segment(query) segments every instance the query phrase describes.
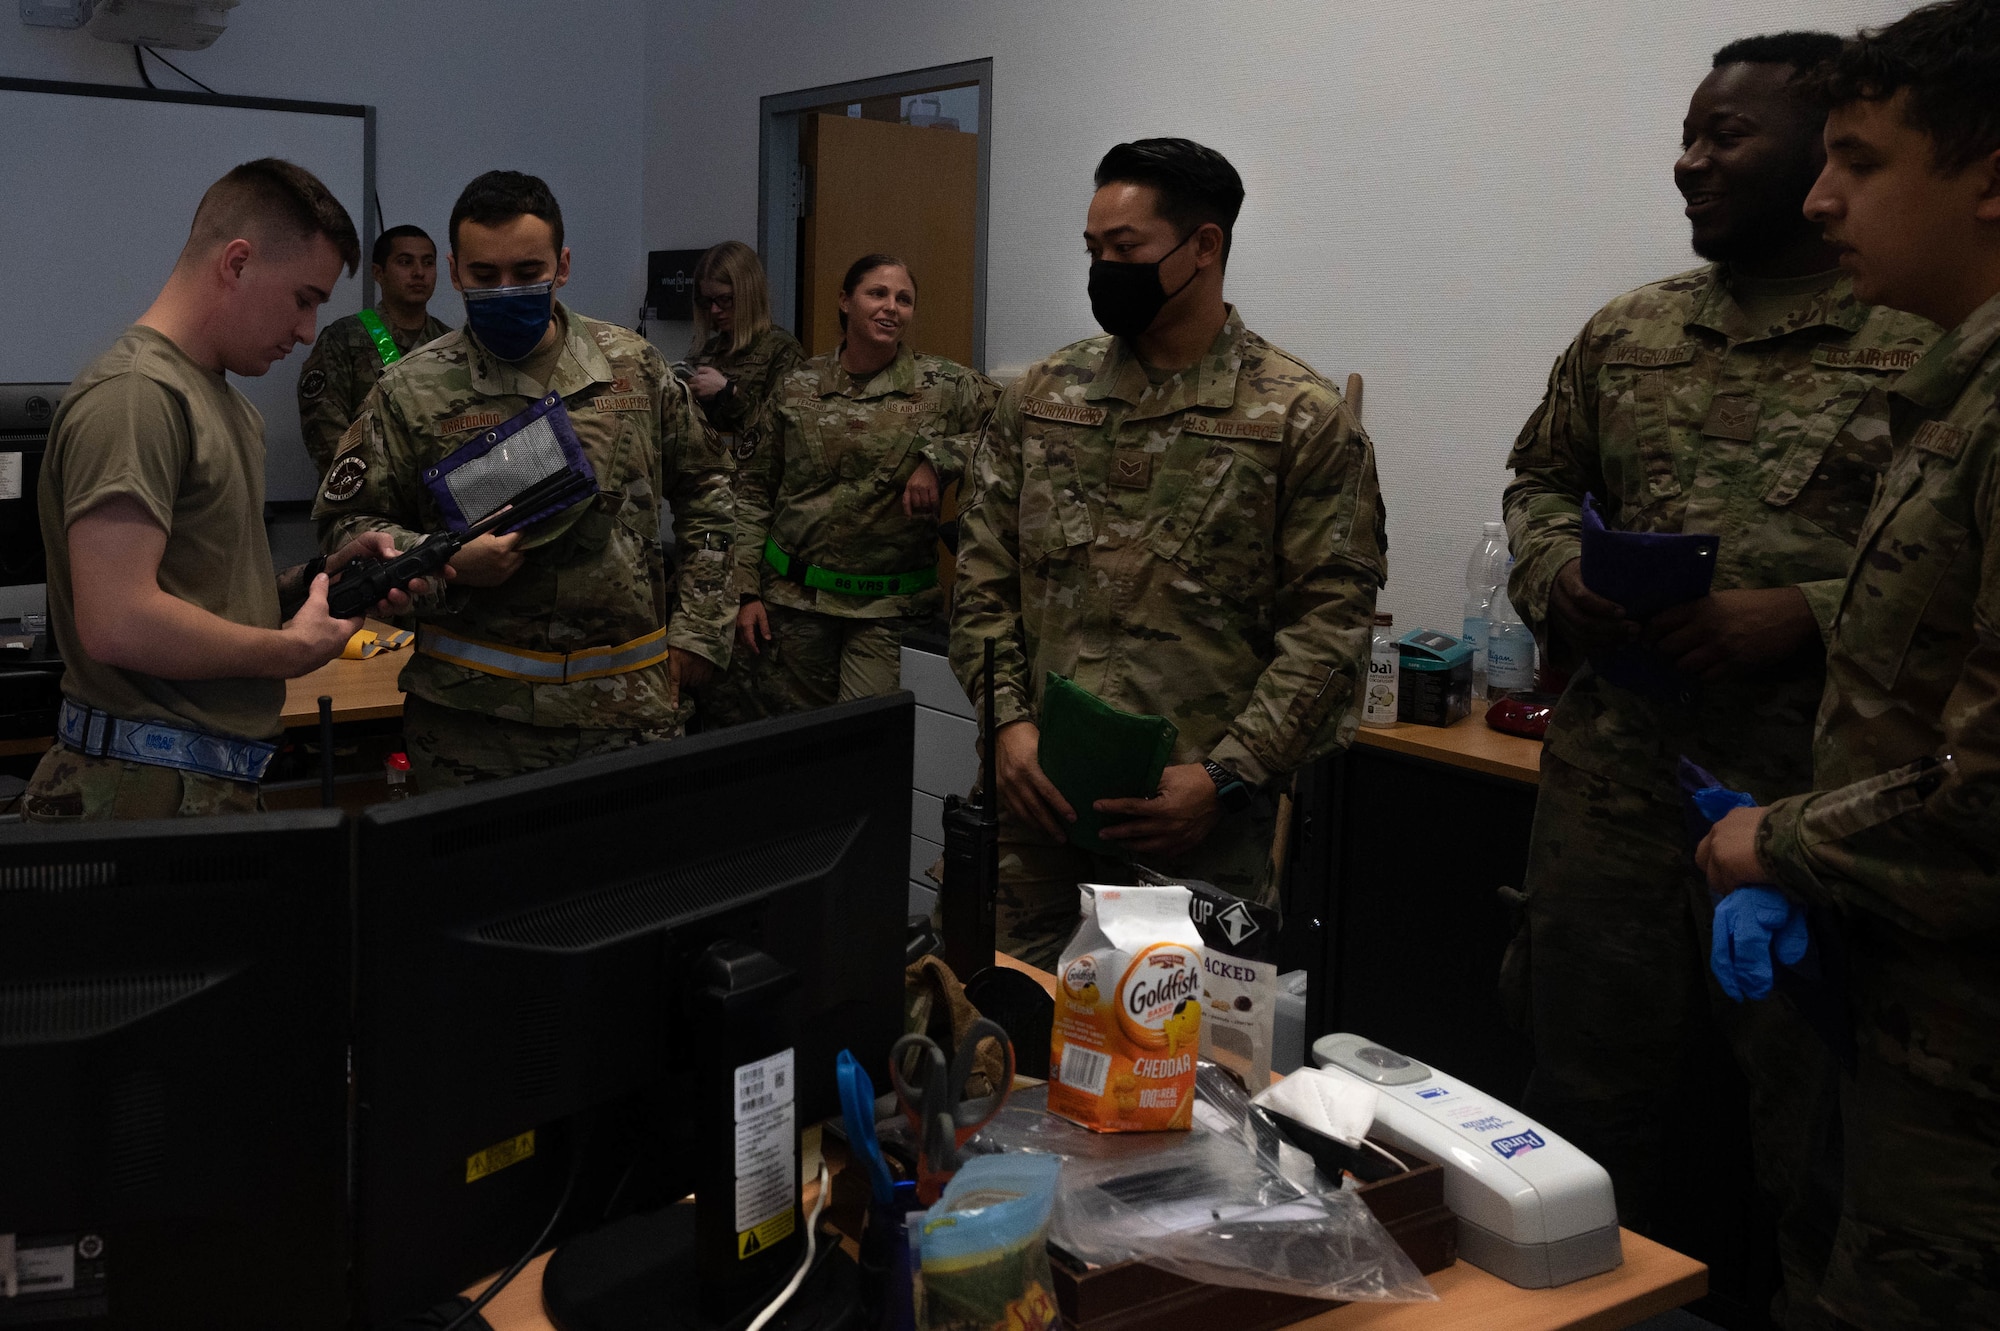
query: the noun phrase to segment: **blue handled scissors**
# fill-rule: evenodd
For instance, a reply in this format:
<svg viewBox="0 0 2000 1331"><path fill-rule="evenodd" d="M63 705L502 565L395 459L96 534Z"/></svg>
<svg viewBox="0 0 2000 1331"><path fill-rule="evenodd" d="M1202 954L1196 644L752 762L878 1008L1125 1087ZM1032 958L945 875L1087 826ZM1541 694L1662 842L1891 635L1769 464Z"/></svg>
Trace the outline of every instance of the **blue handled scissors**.
<svg viewBox="0 0 2000 1331"><path fill-rule="evenodd" d="M961 1164L959 1148L1004 1107L1015 1073L1014 1051L1004 1030L995 1022L982 1017L971 1025L950 1061L935 1042L922 1034L903 1035L891 1048L890 1078L919 1144L917 1199L927 1206L936 1203L945 1183ZM997 1040L1005 1054L1004 1075L988 1096L965 1101L964 1088L976 1067L977 1047L987 1039ZM903 1080L907 1055L914 1084Z"/></svg>
<svg viewBox="0 0 2000 1331"><path fill-rule="evenodd" d="M887 1206L892 1198L894 1183L880 1147L876 1127L874 1086L865 1069L849 1050L843 1049L837 1057L836 1074L844 1121L850 1146L865 1161L872 1195L877 1204Z"/></svg>

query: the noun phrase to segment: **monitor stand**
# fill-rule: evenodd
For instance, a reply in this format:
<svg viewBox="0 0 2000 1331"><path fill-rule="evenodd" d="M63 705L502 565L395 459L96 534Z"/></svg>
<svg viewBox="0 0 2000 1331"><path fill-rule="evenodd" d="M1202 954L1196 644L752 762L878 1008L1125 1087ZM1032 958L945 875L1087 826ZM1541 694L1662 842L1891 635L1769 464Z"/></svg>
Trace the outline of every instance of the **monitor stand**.
<svg viewBox="0 0 2000 1331"><path fill-rule="evenodd" d="M796 1212L798 1143L795 1078L780 1092L781 1075L768 1084L755 1072L758 1103L749 1110L737 1099L751 1066L777 1054L788 1067L796 1042L796 989L793 973L753 946L727 936L711 944L690 969L682 1028L690 1033L678 1071L697 1123L686 1148L694 1163L695 1201L622 1219L564 1242L551 1256L543 1277L543 1305L558 1331L740 1331L786 1286L805 1254L805 1237L794 1222L783 1237L737 1262L737 1166L743 1163L744 1131L780 1112L790 1128L790 1185ZM861 1326L859 1269L838 1249L828 1253L766 1331L843 1331ZM767 1145L752 1140L756 1169L768 1167Z"/></svg>
<svg viewBox="0 0 2000 1331"><path fill-rule="evenodd" d="M695 1235L697 1203L682 1203L649 1214L630 1217L568 1241L554 1252L545 1270L542 1287L545 1310L558 1331L720 1331L744 1327L783 1286L783 1282L725 1319L711 1317L701 1309ZM848 1331L861 1326L859 1268L844 1252L820 1253L817 1268L765 1331Z"/></svg>

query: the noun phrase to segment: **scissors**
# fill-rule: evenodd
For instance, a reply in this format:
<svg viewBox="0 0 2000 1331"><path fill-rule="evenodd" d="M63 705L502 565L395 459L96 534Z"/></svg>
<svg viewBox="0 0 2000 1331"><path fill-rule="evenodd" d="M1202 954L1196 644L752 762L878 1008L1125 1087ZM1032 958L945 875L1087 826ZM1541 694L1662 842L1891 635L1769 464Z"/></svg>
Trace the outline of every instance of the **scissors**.
<svg viewBox="0 0 2000 1331"><path fill-rule="evenodd" d="M1004 1107L1015 1073L1014 1052L1005 1031L992 1020L980 1017L969 1029L949 1062L936 1042L921 1034L904 1035L891 1048L890 1078L919 1145L917 1199L926 1206L936 1203L945 1184L961 1165L959 1148ZM976 1067L977 1047L986 1039L996 1039L1005 1053L1005 1069L999 1085L988 1096L968 1101L962 1098L967 1081ZM910 1056L914 1085L906 1082L903 1076L906 1056Z"/></svg>

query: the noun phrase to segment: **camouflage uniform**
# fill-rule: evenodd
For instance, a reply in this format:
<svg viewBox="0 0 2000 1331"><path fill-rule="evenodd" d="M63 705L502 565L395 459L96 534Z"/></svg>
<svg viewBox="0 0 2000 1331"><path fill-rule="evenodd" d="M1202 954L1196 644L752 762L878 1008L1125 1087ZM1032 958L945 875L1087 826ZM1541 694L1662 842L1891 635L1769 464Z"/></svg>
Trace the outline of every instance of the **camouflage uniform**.
<svg viewBox="0 0 2000 1331"><path fill-rule="evenodd" d="M1214 759L1267 793L1299 767L1350 742L1357 726L1375 598L1386 571L1384 518L1371 445L1333 387L1307 366L1247 330L1234 308L1199 364L1154 383L1128 342L1103 336L1075 343L1035 366L1005 392L981 442L961 532L951 662L969 696L980 696L984 639L996 637L996 724L1035 719L1046 673L1066 675L1118 708L1167 716L1179 729L1173 764ZM1130 874L1129 866L1043 842L1003 818L1001 925L1002 948L1017 956L1046 961L1075 929L1078 883ZM1261 802L1250 814L1226 818L1191 855L1150 868L1211 881L1241 895L1270 901L1270 812Z"/></svg>
<svg viewBox="0 0 2000 1331"><path fill-rule="evenodd" d="M1658 698L1615 686L1584 663L1561 700L1548 731L1530 851L1526 934L1529 993L1509 996L1528 1011L1536 1061L1524 1107L1607 1165L1625 1224L1687 1242L1675 1220L1706 1230L1737 1229L1744 1204L1707 1172L1691 1173L1680 1150L1694 1111L1679 1101L1724 1040L1747 1079L1757 1181L1786 1219L1778 1226L1790 1325L1818 1324L1813 1298L1833 1225L1804 1200L1833 1157L1807 1148L1833 1116L1832 1062L1787 998L1734 1006L1705 973L1711 905L1692 863L1675 777L1682 754L1764 801L1809 787L1810 722L1823 682L1817 648L1764 674ZM1831 621L1843 570L1889 447L1884 386L1918 357L1936 330L1920 320L1858 303L1844 278L1803 296L1772 326L1754 326L1713 264L1630 292L1596 313L1555 365L1544 400L1515 441L1505 507L1516 562L1509 596L1546 645L1551 588L1560 569L1578 554L1581 499L1596 494L1607 525L1636 531L1713 533L1720 537L1715 589L1798 586L1824 633ZM1743 1150L1739 1129L1722 1130L1731 1153Z"/></svg>
<svg viewBox="0 0 2000 1331"><path fill-rule="evenodd" d="M786 330L773 326L755 335L749 346L739 353L729 351L730 338L717 332L701 350L688 358L689 365L713 367L730 381L728 388L699 404L711 424L724 437L724 443L733 453L737 439L756 419L767 403L776 397L788 376L804 364L806 357L798 341Z"/></svg>
<svg viewBox="0 0 2000 1331"><path fill-rule="evenodd" d="M725 724L892 692L899 687L900 639L906 629L939 613L943 594L936 586L910 595L857 596L811 588L779 574L764 556L767 537L795 560L846 573L902 573L936 565L937 518L905 515L901 496L919 463L930 462L942 488L956 480L999 391L985 376L941 357L915 354L903 346L892 363L862 383L842 369L837 351L814 358L791 375L738 447L734 591L763 598L773 635L755 654L740 651L728 676L703 694L704 719Z"/></svg>
<svg viewBox="0 0 2000 1331"><path fill-rule="evenodd" d="M726 664L735 608L728 590L728 545L734 519L725 461L690 395L655 349L629 330L576 315L557 302L554 315L565 344L547 391L560 394L600 488L598 496L528 530L522 546L527 562L498 588L449 588L418 605L419 642L399 681L406 693L436 706L418 709L426 724L410 735L413 763L443 780L456 770L480 776L543 765L529 735L496 742L491 718L546 729L556 755L591 745L590 731L620 731L643 737L678 734L691 703L670 707L666 660L615 673L551 683L485 670L433 653L434 633L550 658L637 642L665 625L664 644ZM331 550L366 530L387 530L404 544L445 524L421 478L424 469L535 404L543 390L460 330L391 366L343 441L315 510L323 547ZM671 590L659 538L660 503L671 499L682 560Z"/></svg>
<svg viewBox="0 0 2000 1331"><path fill-rule="evenodd" d="M254 783L113 758L89 756L59 744L50 749L36 770L34 782L25 793L22 816L29 822L60 824L86 820L160 818L260 812L263 807L259 787Z"/></svg>
<svg viewBox="0 0 2000 1331"><path fill-rule="evenodd" d="M302 367L297 385L302 439L320 475L331 465L341 439L385 369L378 346L356 314L331 321L315 338L312 350ZM397 327L379 307L377 312L399 352L404 355L449 333L450 327L427 313L422 329L411 334Z"/></svg>
<svg viewBox="0 0 2000 1331"><path fill-rule="evenodd" d="M1763 824L1759 849L1781 886L1812 903L1839 908L1846 918L1860 1070L1843 1097L1848 1153L1845 1201L1825 1298L1849 1322L1871 1329L2000 1326L2000 295L1981 306L1894 385L1891 419L1896 452L1862 530L1828 651L1828 680L1814 744L1814 792L1778 801Z"/></svg>

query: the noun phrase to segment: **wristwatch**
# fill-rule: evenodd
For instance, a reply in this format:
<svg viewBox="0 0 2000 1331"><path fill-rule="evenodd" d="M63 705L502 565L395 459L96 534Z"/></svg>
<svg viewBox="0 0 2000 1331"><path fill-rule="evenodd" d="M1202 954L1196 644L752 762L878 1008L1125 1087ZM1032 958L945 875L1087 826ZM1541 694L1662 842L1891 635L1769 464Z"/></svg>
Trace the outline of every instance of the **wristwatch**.
<svg viewBox="0 0 2000 1331"><path fill-rule="evenodd" d="M1218 805L1225 814L1239 813L1249 805L1252 795L1251 788L1238 776L1222 765L1212 760L1204 760L1200 765L1215 785Z"/></svg>

